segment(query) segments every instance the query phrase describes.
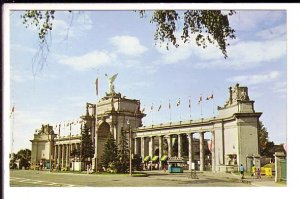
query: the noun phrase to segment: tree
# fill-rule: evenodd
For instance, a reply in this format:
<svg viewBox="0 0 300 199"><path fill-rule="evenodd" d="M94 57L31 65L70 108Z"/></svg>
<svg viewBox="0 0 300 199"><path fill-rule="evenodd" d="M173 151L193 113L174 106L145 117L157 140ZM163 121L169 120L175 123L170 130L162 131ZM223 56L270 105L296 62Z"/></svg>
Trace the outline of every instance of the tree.
<svg viewBox="0 0 300 199"><path fill-rule="evenodd" d="M258 135L259 145L259 149L261 156L264 153L267 147L268 139L268 132L266 128L260 120L259 122ZM269 144L268 146L270 146Z"/></svg>
<svg viewBox="0 0 300 199"><path fill-rule="evenodd" d="M104 150L103 154L101 158L102 162L102 164L105 168L109 168L110 165L115 165L118 160L117 158L118 156L118 150L117 146L115 142L115 140L112 134L110 134L109 138L108 138L104 148Z"/></svg>
<svg viewBox="0 0 300 199"><path fill-rule="evenodd" d="M279 145L275 145L273 141L269 141L268 137L268 133L267 129L260 120L259 123L258 133L259 147L259 151L261 156L265 156L267 157L274 158L275 151L276 152L285 152L284 147L283 149L283 144Z"/></svg>
<svg viewBox="0 0 300 199"><path fill-rule="evenodd" d="M129 148L128 141L126 136L126 132L125 131L121 131L120 142L119 140L118 151L118 166L117 168L118 172L125 173L128 171L129 167Z"/></svg>
<svg viewBox="0 0 300 199"><path fill-rule="evenodd" d="M82 129L81 130L81 149L81 161L88 161L88 159L91 159L94 155L94 148L91 135L90 130L87 126L88 125L84 124Z"/></svg>
<svg viewBox="0 0 300 199"><path fill-rule="evenodd" d="M10 168L16 168L15 160L19 160L19 168L26 167L24 168L28 168L30 166L31 154L31 150L27 149L23 149L19 150L16 154L12 153L11 156L10 164Z"/></svg>
<svg viewBox="0 0 300 199"><path fill-rule="evenodd" d="M149 22L156 25L156 29L154 33L154 40L156 44L159 43L160 45L164 43L166 44L166 48L169 49L169 43L177 48L179 44L176 33L181 33L180 39L185 43L190 42L192 34L197 45L206 48L208 43L218 46L226 59L228 57L226 48L229 44L227 39L235 39L234 29L230 28L228 17L234 14L236 12L231 10L226 13L219 10L187 10L183 11L169 10L155 10L153 11L147 11L147 13L151 13L152 16ZM23 23L26 27L35 26L38 30L38 36L40 43L39 49L35 57L39 59L38 64L42 68L45 63L49 51L47 39L49 36L53 28L53 21L55 18L55 10L47 10L43 11L39 10L27 10L21 16ZM138 11L141 18L146 18L146 12L145 10ZM74 11L68 11L72 14ZM183 26L182 29L178 27Z"/></svg>

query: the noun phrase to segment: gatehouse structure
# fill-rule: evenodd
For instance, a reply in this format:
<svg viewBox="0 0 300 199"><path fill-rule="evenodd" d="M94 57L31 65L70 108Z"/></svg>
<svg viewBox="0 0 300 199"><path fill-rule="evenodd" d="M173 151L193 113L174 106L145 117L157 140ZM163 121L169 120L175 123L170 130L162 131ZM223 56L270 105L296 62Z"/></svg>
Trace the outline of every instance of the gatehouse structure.
<svg viewBox="0 0 300 199"><path fill-rule="evenodd" d="M192 120L166 123L162 124L147 126L142 126L142 120L146 115L140 110L140 101L135 99L129 99L119 93L115 93L113 81L111 81L109 92L95 104L91 103L86 103L86 114L80 117L87 125L91 132L91 137L95 152L94 156L91 160L93 170L97 171L101 169L101 159L106 141L111 133L118 144L121 132L127 131L131 133L131 144L133 154L140 155L143 159L148 156L153 157L157 155L159 159L166 155L170 158L175 156L184 160L189 170L193 169L194 164L201 171L209 169L216 172L224 172L238 168L238 165L242 164L249 168L249 157L254 157L255 161L259 163L258 132L259 118L262 113L254 110L254 101L249 98L247 87L240 87L238 83L233 87L229 87L227 100L223 106L218 106L218 115L211 118L203 118L199 120ZM74 149L80 149L81 145L81 135L72 135L63 137L59 136L59 132L54 132L53 127L49 125L42 125L41 129L37 130L32 141L32 157L31 162L33 165L43 161L48 161L54 165L59 165L63 168L74 168L78 160L70 155ZM205 139L205 133L210 133L210 139ZM187 139L187 144L183 144L184 139ZM183 154L184 149L188 154ZM174 146L177 150L174 154ZM167 151L163 150L167 147Z"/></svg>

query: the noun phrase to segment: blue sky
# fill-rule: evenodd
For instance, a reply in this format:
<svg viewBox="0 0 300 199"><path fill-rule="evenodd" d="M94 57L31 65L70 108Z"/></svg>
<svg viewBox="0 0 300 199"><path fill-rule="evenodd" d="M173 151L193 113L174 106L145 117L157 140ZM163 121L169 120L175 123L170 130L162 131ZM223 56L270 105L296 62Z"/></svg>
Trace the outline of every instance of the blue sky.
<svg viewBox="0 0 300 199"><path fill-rule="evenodd" d="M204 50L196 46L192 40L190 44L184 44L180 41L180 47L176 49L172 47L168 52L165 48L154 44L153 36L155 25L149 23L150 13L146 19L139 18L138 14L132 11L94 11L74 12L72 21L69 12L57 12L53 30L51 34L52 38L46 66L34 76L32 68L32 59L36 52L38 44L36 30L32 28L25 28L20 19L21 11L13 11L10 16L10 51L11 103L15 108L13 131L14 141L13 150L17 151L22 148L31 148L30 142L36 129L47 123L55 125L60 122L76 121L85 111L85 102L96 102L95 87L95 78L99 76L99 91L101 98L108 89L108 83L104 73L111 75L119 73L115 83L115 90L130 98L140 99L147 116L142 122L145 124L170 122L170 113L167 107L170 99L172 107L171 116L172 121L186 120L190 119L190 111L188 107L189 96L192 102L191 115L193 119L205 118L213 116L213 106L212 101L204 101L202 105L202 116L197 100L201 94L204 99L213 92L214 96L214 112L217 116L216 106L222 106L228 98L228 87L238 83L242 86L248 86L250 99L255 101L255 110L264 114L260 118L269 132L269 138L276 143L286 143L286 120L287 116L286 97L287 74L286 55L286 11L238 11L230 18L231 25L236 31L237 39L230 41L231 45L228 49L228 59L225 60L218 47L210 46ZM181 107L176 109L176 102L180 97L181 101ZM153 102L155 111L150 114L150 107ZM157 108L162 102L162 109L158 113ZM179 29L177 35L181 35ZM63 134L68 135L67 130Z"/></svg>

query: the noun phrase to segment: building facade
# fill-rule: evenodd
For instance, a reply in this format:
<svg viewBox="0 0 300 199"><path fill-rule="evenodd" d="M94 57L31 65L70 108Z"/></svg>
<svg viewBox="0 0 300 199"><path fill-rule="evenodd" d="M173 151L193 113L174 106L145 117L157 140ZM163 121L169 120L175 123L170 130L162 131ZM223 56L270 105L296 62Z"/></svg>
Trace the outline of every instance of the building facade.
<svg viewBox="0 0 300 199"><path fill-rule="evenodd" d="M232 88L231 86L228 91L229 97L222 107L218 107L218 116L210 118L203 118L199 120L192 120L166 123L157 125L145 126L142 125L142 118L146 116L140 109L140 101L135 99L128 99L119 93L115 93L114 88L95 104L89 103L86 104L86 114L80 117L91 131L91 137L95 153L91 161L93 170L101 170L101 159L106 141L111 133L114 137L117 144L122 131L131 132L131 141L132 153L140 155L143 159L147 156L152 157L158 155L160 159L164 154L170 157L176 156L185 160L188 166L188 169L192 169L193 162L199 165L199 170L205 170L209 164L212 171L221 172L227 171L233 167L242 164L247 166L249 157L259 157L258 140L259 117L263 114L254 110L254 101L249 99L247 87L241 87L237 84ZM36 131L32 144L32 164L36 164L42 160L48 160L57 165L58 164L62 167L72 167L72 162L76 162L76 157L71 156L73 149L80 149L81 145L81 135L72 135L63 137L59 136L59 132L54 132L52 126L48 125L43 125L41 129ZM204 139L206 133L210 134L210 140ZM177 149L175 155L173 149L175 144ZM187 139L187 144L183 144L183 139ZM188 151L188 154L183 154L183 150Z"/></svg>

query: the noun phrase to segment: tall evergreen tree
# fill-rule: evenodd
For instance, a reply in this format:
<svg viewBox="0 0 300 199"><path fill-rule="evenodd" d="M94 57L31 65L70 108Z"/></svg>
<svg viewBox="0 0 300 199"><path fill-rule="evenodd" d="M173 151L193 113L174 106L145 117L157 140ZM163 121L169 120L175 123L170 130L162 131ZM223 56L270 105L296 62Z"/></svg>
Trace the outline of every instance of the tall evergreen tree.
<svg viewBox="0 0 300 199"><path fill-rule="evenodd" d="M110 164L116 164L118 159L117 160L118 155L118 151L117 144L116 146L115 140L112 134L110 134L109 138L108 138L104 148L104 151L102 157L101 156L103 166L106 168L108 168Z"/></svg>
<svg viewBox="0 0 300 199"><path fill-rule="evenodd" d="M92 141L90 130L85 123L83 127L81 130L82 141L81 144L81 161L87 161L87 159L91 159L94 155L94 147Z"/></svg>
<svg viewBox="0 0 300 199"><path fill-rule="evenodd" d="M129 167L129 145L128 140L126 136L126 132L124 131L122 131L118 147L118 162L119 160L118 168L118 172L125 173L128 171Z"/></svg>

